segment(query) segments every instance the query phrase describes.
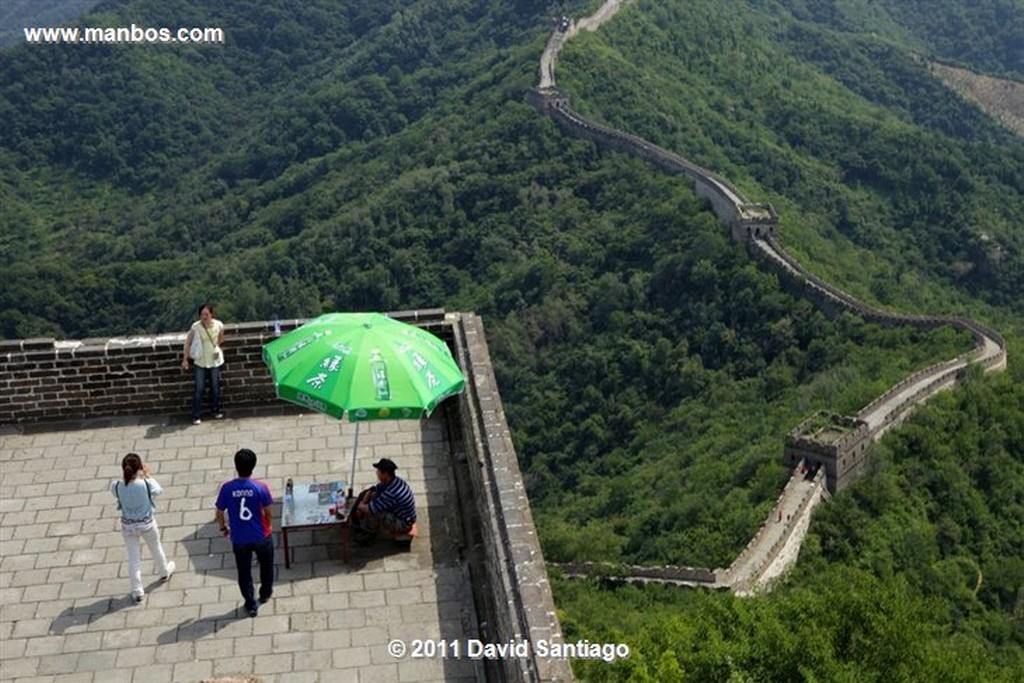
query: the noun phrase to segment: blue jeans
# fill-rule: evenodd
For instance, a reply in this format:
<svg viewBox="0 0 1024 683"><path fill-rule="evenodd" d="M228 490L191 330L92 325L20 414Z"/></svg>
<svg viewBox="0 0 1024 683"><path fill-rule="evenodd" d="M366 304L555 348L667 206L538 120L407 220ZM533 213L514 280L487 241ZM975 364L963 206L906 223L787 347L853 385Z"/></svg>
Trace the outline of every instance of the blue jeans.
<svg viewBox="0 0 1024 683"><path fill-rule="evenodd" d="M258 605L255 599L254 586L252 575L252 556L255 552L260 568L260 586L259 593L260 599L265 601L270 598L273 592L274 566L274 549L272 537L268 537L255 543L241 545L233 544L238 576L238 584L247 610L257 609Z"/></svg>
<svg viewBox="0 0 1024 683"><path fill-rule="evenodd" d="M221 367L206 368L193 364L194 380L194 390L192 402L191 419L200 419L203 395L207 378L209 379L211 387L211 405L213 414L221 412L220 393L220 383Z"/></svg>

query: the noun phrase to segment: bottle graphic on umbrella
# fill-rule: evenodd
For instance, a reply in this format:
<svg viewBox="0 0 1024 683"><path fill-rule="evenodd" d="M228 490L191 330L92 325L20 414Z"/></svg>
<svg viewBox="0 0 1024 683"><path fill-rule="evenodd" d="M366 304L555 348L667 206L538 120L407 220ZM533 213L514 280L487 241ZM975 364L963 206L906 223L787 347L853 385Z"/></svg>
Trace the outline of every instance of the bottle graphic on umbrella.
<svg viewBox="0 0 1024 683"><path fill-rule="evenodd" d="M372 349L370 357L370 367L374 384L377 399L385 401L390 400L390 390L387 373L387 366L378 349Z"/></svg>

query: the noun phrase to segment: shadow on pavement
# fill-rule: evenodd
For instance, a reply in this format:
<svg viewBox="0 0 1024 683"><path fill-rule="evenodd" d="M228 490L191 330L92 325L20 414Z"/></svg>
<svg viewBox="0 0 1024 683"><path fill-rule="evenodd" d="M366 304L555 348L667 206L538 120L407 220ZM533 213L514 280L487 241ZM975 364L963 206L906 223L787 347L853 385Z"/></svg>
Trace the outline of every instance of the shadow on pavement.
<svg viewBox="0 0 1024 683"><path fill-rule="evenodd" d="M237 573L230 541L221 534L215 520L211 520L197 527L193 533L180 540L178 545L184 547L189 557L190 565L195 573L227 579L234 583L237 579Z"/></svg>
<svg viewBox="0 0 1024 683"><path fill-rule="evenodd" d="M157 636L157 643L165 645L180 642L197 640L205 637L214 635L230 623L242 618L249 618L240 605L236 608L233 608L223 614L197 619L190 619L170 628Z"/></svg>
<svg viewBox="0 0 1024 683"><path fill-rule="evenodd" d="M183 420L180 422L161 424L157 424L149 426L144 435L144 439L154 439L163 437L172 434L183 432L191 426L187 421Z"/></svg>
<svg viewBox="0 0 1024 683"><path fill-rule="evenodd" d="M114 598L109 597L100 599L91 604L77 607L68 607L55 617L49 626L49 633L55 635L62 634L72 627L89 624L100 620L103 616L115 613L126 608L140 606L145 603L136 603L130 594L126 594L120 597ZM156 579L145 587L145 592L148 594L166 582L161 579Z"/></svg>

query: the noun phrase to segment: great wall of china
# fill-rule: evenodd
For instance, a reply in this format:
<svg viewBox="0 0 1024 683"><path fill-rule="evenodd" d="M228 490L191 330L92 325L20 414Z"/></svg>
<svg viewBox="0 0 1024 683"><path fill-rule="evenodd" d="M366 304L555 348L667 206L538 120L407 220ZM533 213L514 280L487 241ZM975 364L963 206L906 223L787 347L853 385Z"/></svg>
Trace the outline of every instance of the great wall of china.
<svg viewBox="0 0 1024 683"><path fill-rule="evenodd" d="M1001 334L982 324L959 316L919 316L888 313L863 302L805 270L779 243L779 217L769 204L752 203L726 179L642 138L587 120L572 110L569 95L556 87L555 68L562 45L581 30L593 31L619 11L621 0L608 0L593 16L577 21L557 19L540 61L539 86L527 94L527 101L551 117L565 133L593 141L604 148L636 155L663 169L689 177L697 195L707 199L716 215L729 228L734 239L745 242L752 257L777 274L784 289L807 298L831 315L847 311L884 327L912 326L927 330L947 325L969 332L974 340L973 349L952 359L929 366L901 380L851 417L822 412L808 418L786 435L784 462L793 472L764 523L728 568L607 566L584 563L558 565L566 576L603 575L634 583L656 582L727 589L741 595L766 590L794 564L816 505L851 482L864 470L867 445L904 420L912 409L940 391L961 381L969 364L979 365L984 371L1000 371L1006 368L1006 344Z"/></svg>
<svg viewBox="0 0 1024 683"><path fill-rule="evenodd" d="M473 613L475 634L488 641L563 641L546 569L556 565L567 576L603 576L637 583L653 582L730 590L741 595L769 589L795 562L816 505L851 481L863 470L867 445L898 424L919 404L966 376L965 370L973 364L989 372L1006 368L1006 341L996 331L966 318L890 314L860 301L809 272L779 244L779 217L770 205L749 202L728 180L644 139L580 118L566 94L555 87L554 69L563 42L580 30L594 30L616 13L620 0L607 1L594 17L556 25L541 60L541 83L527 99L565 130L607 148L640 156L660 168L687 176L736 240L745 244L752 257L777 274L781 285L834 314L847 311L884 326L910 325L930 330L947 324L968 332L974 340L974 349L904 378L851 417L819 412L798 425L785 437L785 463L793 470L772 511L729 568L613 566L585 563L545 565L479 316L438 310L393 312L391 315L439 334L452 349L467 374L467 390L439 411L449 446L444 471L451 471L451 489L443 505L454 505L462 522L436 530L459 549L460 562L471 586L471 605L456 604L462 619ZM186 415L192 384L179 370L184 333L124 338L0 340L0 436L41 434L43 445L20 449L18 465L47 453L61 454L80 437L75 430L116 426L148 425L141 439L169 437L172 440L176 425L153 416ZM259 321L229 325L225 382L239 402L231 408L240 418L265 416L296 409L280 406L262 360L262 346L282 332L299 327L301 320ZM72 567L51 568L71 551L45 553L58 558L17 573L42 572L41 587L61 601L81 603L78 613L68 606L38 638L54 636L64 641L63 630L54 631L53 623L74 621L74 629L85 630L114 602L103 595L66 600L66 589L75 582L53 579ZM476 676L510 681L574 681L569 660L534 656L492 662ZM108 526L95 505L90 477L57 488L65 504L97 514L75 528L84 531ZM50 481L50 471L16 471L6 483L19 492L70 483ZM49 512L42 491L24 509L7 513L35 522ZM175 641L180 633L200 633L191 619L171 630L173 643L162 632L153 648L195 645ZM42 529L46 536L24 538L56 542L54 527L70 528L70 522L39 522L25 526ZM197 486L194 470L166 469L172 484L176 476L183 485ZM40 657L7 658L6 666L36 666ZM25 619L30 634L50 619ZM76 667L79 653L53 654ZM34 562L43 551L14 558ZM99 633L75 633L66 637L99 637ZM183 441L182 448L192 448L193 440ZM86 455L71 456L84 464ZM5 605L9 612L24 605Z"/></svg>
<svg viewBox="0 0 1024 683"><path fill-rule="evenodd" d="M562 130L612 150L635 154L663 169L686 176L737 240L746 244L751 255L778 276L781 285L833 314L847 311L883 326L910 325L927 330L947 325L969 332L975 342L972 350L919 371L901 380L852 416L821 413L809 417L785 437L784 463L793 471L762 526L728 568L597 566L585 563L559 565L567 576L600 574L638 582L653 581L728 589L741 595L765 589L794 563L816 505L852 481L864 468L867 445L901 422L915 406L962 379L969 364L993 372L1006 368L1006 340L991 328L963 317L891 314L862 302L804 269L779 243L779 218L771 205L750 202L730 181L642 138L584 119L572 110L569 96L555 86L554 68L561 45L580 30L595 30L620 7L619 0L609 0L593 18L556 24L542 57L540 86L527 93L528 101L555 121ZM178 369L183 334L167 335L59 341L49 338L0 341L0 430L38 423L183 412L192 390ZM516 608L504 615L500 633L555 628L543 564L530 515L488 358L473 380L484 385L476 411L485 418L463 419L463 425L482 425L464 441L487 446L481 461L501 460L488 482L475 482L473 499L488 507L480 519L502 518L493 533L504 536L485 563L496 587L508 588L491 602ZM261 347L275 331L268 321L231 325L225 382L253 406L264 407L276 401L261 356ZM393 314L448 336L458 347L462 327L468 326L466 347L484 346L481 323L472 315L432 311ZM281 321L285 330L297 327L302 321ZM507 593L523 590L523 601ZM495 537L479 545L490 549Z"/></svg>

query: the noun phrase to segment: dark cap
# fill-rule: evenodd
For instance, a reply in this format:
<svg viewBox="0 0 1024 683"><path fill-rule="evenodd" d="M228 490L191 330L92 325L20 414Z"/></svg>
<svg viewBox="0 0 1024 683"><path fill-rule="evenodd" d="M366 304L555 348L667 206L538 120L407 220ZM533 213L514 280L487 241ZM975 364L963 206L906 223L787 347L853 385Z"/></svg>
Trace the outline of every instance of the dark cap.
<svg viewBox="0 0 1024 683"><path fill-rule="evenodd" d="M382 458L372 466L378 470L391 474L394 474L398 466L391 460L387 458Z"/></svg>

